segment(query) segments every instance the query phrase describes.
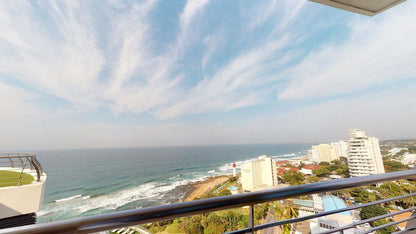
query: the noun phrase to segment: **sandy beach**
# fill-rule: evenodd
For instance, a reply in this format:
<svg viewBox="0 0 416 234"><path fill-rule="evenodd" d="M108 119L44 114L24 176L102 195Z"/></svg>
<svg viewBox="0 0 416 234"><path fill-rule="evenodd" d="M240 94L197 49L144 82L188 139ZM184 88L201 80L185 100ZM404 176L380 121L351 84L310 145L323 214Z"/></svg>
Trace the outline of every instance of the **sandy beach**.
<svg viewBox="0 0 416 234"><path fill-rule="evenodd" d="M222 184L226 182L231 176L229 175L224 175L222 176L212 177L208 179L201 182L198 182L193 184L194 190L186 196L183 200L184 201L191 201L200 198L202 195L211 190L217 186Z"/></svg>

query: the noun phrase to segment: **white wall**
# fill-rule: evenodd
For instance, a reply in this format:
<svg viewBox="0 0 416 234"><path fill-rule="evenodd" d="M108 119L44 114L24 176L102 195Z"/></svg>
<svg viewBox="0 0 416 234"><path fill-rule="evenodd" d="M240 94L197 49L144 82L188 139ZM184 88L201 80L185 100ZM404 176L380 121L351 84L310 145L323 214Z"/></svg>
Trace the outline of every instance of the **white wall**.
<svg viewBox="0 0 416 234"><path fill-rule="evenodd" d="M42 175L40 183L35 181L28 185L16 186L0 187L0 219L19 215L37 212L39 209L43 199L44 192L46 179L46 175Z"/></svg>

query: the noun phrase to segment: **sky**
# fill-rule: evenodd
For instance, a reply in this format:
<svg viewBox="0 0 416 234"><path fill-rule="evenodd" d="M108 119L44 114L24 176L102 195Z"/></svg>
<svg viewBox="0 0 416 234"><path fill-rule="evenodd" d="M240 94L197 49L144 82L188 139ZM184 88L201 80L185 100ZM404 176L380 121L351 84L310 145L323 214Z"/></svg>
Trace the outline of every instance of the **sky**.
<svg viewBox="0 0 416 234"><path fill-rule="evenodd" d="M364 129L368 135L384 139L416 138L416 23L416 1L407 1L375 17L363 16L303 0L251 0L231 1L219 0L59 1L0 1L0 150L50 149L187 145L323 142L346 139L348 128Z"/></svg>

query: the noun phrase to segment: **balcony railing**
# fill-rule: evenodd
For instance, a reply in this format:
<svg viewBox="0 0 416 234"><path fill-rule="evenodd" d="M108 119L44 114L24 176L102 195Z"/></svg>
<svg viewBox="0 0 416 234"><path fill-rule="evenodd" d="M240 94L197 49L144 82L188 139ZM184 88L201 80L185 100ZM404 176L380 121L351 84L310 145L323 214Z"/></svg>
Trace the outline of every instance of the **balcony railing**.
<svg viewBox="0 0 416 234"><path fill-rule="evenodd" d="M256 231L281 225L290 224L348 211L360 209L369 206L386 203L416 196L416 192L363 204L354 205L343 208L319 213L303 217L298 217L265 224L254 225L254 209L256 204L298 197L308 195L335 191L350 188L377 184L388 181L416 178L416 170L404 171L329 181L261 191L206 199L147 208L124 211L66 220L25 226L0 230L0 233L88 233L142 224L188 216L207 213L208 212L240 207L245 206L249 206L249 227L229 233L253 233ZM344 231L376 220L383 219L407 212L412 212L416 210L416 206L391 213L372 218L351 223L345 226L323 232L324 233L344 233ZM370 228L360 233L371 233L383 228L414 220L416 216L411 217ZM403 233L413 230L414 226L405 230L396 232L397 233Z"/></svg>
<svg viewBox="0 0 416 234"><path fill-rule="evenodd" d="M21 172L22 174L24 169L36 170L37 181L40 181L43 171L42 167L38 160L36 158L36 154L32 153L9 153L9 154L2 156L0 156L0 167L4 167L17 168L22 169Z"/></svg>

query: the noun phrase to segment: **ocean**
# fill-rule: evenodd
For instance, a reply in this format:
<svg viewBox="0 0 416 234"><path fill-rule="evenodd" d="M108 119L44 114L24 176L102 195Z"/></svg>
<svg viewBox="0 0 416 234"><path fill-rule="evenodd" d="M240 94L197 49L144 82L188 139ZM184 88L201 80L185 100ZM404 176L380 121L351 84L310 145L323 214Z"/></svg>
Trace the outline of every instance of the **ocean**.
<svg viewBox="0 0 416 234"><path fill-rule="evenodd" d="M178 201L186 195L191 189L187 184L203 180L211 176L231 174L233 161L237 163L237 169L245 161L261 155L268 155L277 160L282 160L304 156L311 145L307 144L265 144L261 145L234 145L200 146L162 147L134 148L91 149L58 150L36 151L37 157L48 177L43 204L38 214L38 222L46 222L118 211L167 204Z"/></svg>

